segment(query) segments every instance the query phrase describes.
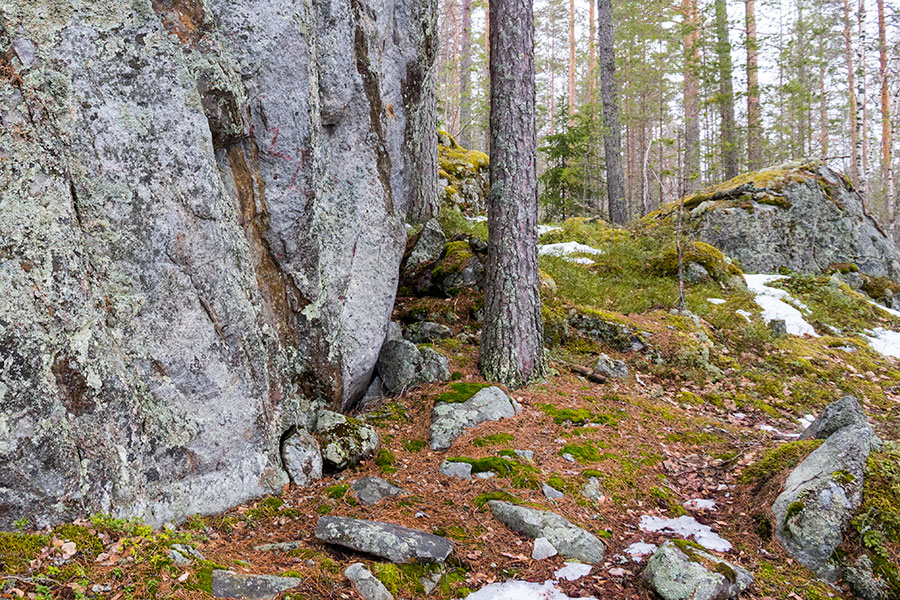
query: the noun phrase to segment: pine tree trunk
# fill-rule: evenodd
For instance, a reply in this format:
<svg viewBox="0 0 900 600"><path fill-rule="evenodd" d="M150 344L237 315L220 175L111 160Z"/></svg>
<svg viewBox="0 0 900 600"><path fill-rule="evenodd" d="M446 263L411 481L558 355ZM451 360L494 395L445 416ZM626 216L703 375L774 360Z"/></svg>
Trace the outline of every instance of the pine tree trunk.
<svg viewBox="0 0 900 600"><path fill-rule="evenodd" d="M881 160L882 184L887 216L892 239L896 240L896 229L895 225L896 215L896 195L892 164L893 133L892 128L888 71L888 62L887 45L885 25L884 0L877 0L879 39L879 76L881 88L881 115L882 119Z"/></svg>
<svg viewBox="0 0 900 600"><path fill-rule="evenodd" d="M859 175L859 190L865 196L868 180L868 165L867 106L867 86L866 41L867 35L865 23L865 13L866 9L865 0L858 0L857 27L858 35L856 52L857 56L856 66L857 70L856 82L857 86L857 116Z"/></svg>
<svg viewBox="0 0 900 600"><path fill-rule="evenodd" d="M576 109L576 48L575 25L575 0L570 0L569 27L569 79L568 96L569 124L573 126Z"/></svg>
<svg viewBox="0 0 900 600"><path fill-rule="evenodd" d="M589 20L590 20L589 29L589 82L590 102L593 104L596 100L596 20L596 7L593 0L589 2L590 9Z"/></svg>
<svg viewBox="0 0 900 600"><path fill-rule="evenodd" d="M715 14L717 39L716 43L719 77L719 91L718 100L721 123L721 141L723 156L723 163L725 180L738 176L737 143L737 138L735 129L734 98L732 76L732 67L731 46L729 37L727 9L725 0L715 0Z"/></svg>
<svg viewBox="0 0 900 600"><path fill-rule="evenodd" d="M625 198L625 186L621 152L621 132L619 120L618 93L615 77L615 68L614 29L611 0L598 0L598 47L600 70L603 124L605 129L604 145L606 162L609 215L611 222L622 225L627 221L627 208Z"/></svg>
<svg viewBox="0 0 900 600"><path fill-rule="evenodd" d="M546 371L544 354L537 257L537 184L535 110L534 26L532 0L491 0L491 36L490 190L488 198L488 220L489 236L485 278L485 299L480 364L485 379L514 387L543 378Z"/></svg>
<svg viewBox="0 0 900 600"><path fill-rule="evenodd" d="M843 10L845 53L845 59L848 75L849 125L850 123L851 155L850 175L853 185L858 188L860 183L861 161L859 142L858 119L858 111L855 82L855 72L852 47L851 18L849 0L843 0Z"/></svg>
<svg viewBox="0 0 900 600"><path fill-rule="evenodd" d="M757 33L755 0L745 0L746 25L747 79L747 109L748 133L747 142L748 170L753 171L762 168L762 121L761 117L758 56L759 50Z"/></svg>
<svg viewBox="0 0 900 600"><path fill-rule="evenodd" d="M683 39L684 61L684 87L683 98L684 120L684 164L682 176L683 185L682 193L690 193L696 189L700 173L700 131L699 108L699 54L698 50L699 34L697 23L697 15L696 0L682 0L682 6L684 35Z"/></svg>
<svg viewBox="0 0 900 600"><path fill-rule="evenodd" d="M472 50L471 37L472 19L472 0L462 0L462 10L460 40L460 59L459 63L460 75L460 128L459 143L468 149L471 145L471 139L469 133L471 128L470 115L470 106L471 102L470 91Z"/></svg>

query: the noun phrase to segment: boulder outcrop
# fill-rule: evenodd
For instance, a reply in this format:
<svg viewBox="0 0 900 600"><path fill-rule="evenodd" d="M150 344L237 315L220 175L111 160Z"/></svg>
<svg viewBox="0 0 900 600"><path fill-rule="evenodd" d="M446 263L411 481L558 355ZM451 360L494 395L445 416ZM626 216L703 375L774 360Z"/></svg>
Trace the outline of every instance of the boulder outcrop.
<svg viewBox="0 0 900 600"><path fill-rule="evenodd" d="M112 0L102 3L12 0L0 12L0 429L0 530L27 516L36 527L97 512L141 517L153 524L221 510L252 497L279 490L288 478L281 464L279 440L292 426L309 426L317 402L338 410L354 404L369 384L394 301L408 215L419 221L433 212L438 199L433 60L436 46L435 0L296 2L292 0Z"/></svg>

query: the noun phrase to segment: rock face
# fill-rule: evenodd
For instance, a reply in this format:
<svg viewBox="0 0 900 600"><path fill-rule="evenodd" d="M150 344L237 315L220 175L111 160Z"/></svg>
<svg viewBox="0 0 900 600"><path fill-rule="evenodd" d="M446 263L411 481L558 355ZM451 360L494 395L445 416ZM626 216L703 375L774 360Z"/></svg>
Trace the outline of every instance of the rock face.
<svg viewBox="0 0 900 600"><path fill-rule="evenodd" d="M446 205L455 207L467 214L475 216L486 211L486 200L489 183L489 159L487 155L476 150L469 150L459 145L454 138L442 130L438 132L439 179L444 187L443 201Z"/></svg>
<svg viewBox="0 0 900 600"><path fill-rule="evenodd" d="M243 600L270 600L285 591L296 587L303 582L298 578L261 575L242 575L223 570L214 570L212 574L212 595L216 598Z"/></svg>
<svg viewBox="0 0 900 600"><path fill-rule="evenodd" d="M816 432L831 432L822 444L792 471L786 481L784 490L771 507L776 520L775 535L779 542L796 560L825 579L834 581L838 575L836 566L831 563L831 559L862 499L865 466L870 452L878 448L881 444L854 398L846 397L829 406L810 427L813 431L812 437L816 437Z"/></svg>
<svg viewBox="0 0 900 600"><path fill-rule="evenodd" d="M662 545L651 557L643 573L644 581L665 600L730 600L735 598L752 583L753 577L745 569L722 560L698 548L669 540Z"/></svg>
<svg viewBox="0 0 900 600"><path fill-rule="evenodd" d="M834 263L853 263L863 274L900 280L900 256L889 238L873 218L866 214L860 197L841 174L816 163L794 163L747 174L685 199L685 207L689 209L699 238L739 261L745 272L774 273L781 267L804 273L824 273Z"/></svg>
<svg viewBox="0 0 900 600"><path fill-rule="evenodd" d="M279 437L310 414L303 400L320 398L335 408L352 405L368 385L393 304L408 215L418 219L432 213L437 200L433 61L436 44L436 0L298 2L294 0L111 0L100 5L90 2L8 0L0 13L0 354L0 530L27 516L37 526L99 512L141 517L154 524L219 510L278 488L288 480L280 465Z"/></svg>
<svg viewBox="0 0 900 600"><path fill-rule="evenodd" d="M452 553L454 546L452 542L442 537L393 524L342 517L325 516L318 519L315 537L324 542L338 545L361 552L378 556L395 563L430 562L443 562Z"/></svg>
<svg viewBox="0 0 900 600"><path fill-rule="evenodd" d="M323 474L323 459L318 441L302 427L291 433L283 443L281 449L283 464L291 480L295 485L302 486L308 485L313 481L321 479Z"/></svg>
<svg viewBox="0 0 900 600"><path fill-rule="evenodd" d="M432 411L429 433L430 437L430 445L433 450L446 450L467 429L487 421L495 421L515 416L516 412L514 405L502 390L496 387L490 387L481 390L471 398L461 403L450 403L440 402L436 403Z"/></svg>
<svg viewBox="0 0 900 600"><path fill-rule="evenodd" d="M605 544L598 538L589 532L573 524L561 516L549 511L543 511L514 505L507 502L492 500L487 503L493 515L511 529L535 539L544 538L563 556L591 564L596 564L602 561L605 551Z"/></svg>

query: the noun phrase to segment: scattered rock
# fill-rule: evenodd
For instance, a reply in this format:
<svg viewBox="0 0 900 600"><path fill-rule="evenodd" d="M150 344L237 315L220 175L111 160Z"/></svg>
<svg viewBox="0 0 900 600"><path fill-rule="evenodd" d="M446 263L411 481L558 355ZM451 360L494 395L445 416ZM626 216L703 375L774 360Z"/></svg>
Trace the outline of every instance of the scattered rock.
<svg viewBox="0 0 900 600"><path fill-rule="evenodd" d="M302 547L303 543L299 541L290 541L286 542L282 542L266 544L254 546L254 550L260 552L288 552Z"/></svg>
<svg viewBox="0 0 900 600"><path fill-rule="evenodd" d="M204 560L204 556L198 550L193 547L181 544L173 544L168 552L170 557L176 565L186 565L190 564L195 560Z"/></svg>
<svg viewBox="0 0 900 600"><path fill-rule="evenodd" d="M597 502L605 502L606 497L599 479L595 477L590 477L582 488L582 494L588 499Z"/></svg>
<svg viewBox="0 0 900 600"><path fill-rule="evenodd" d="M315 480L321 479L323 474L323 462L322 455L318 441L308 432L301 428L296 428L282 443L281 451L284 467L294 484L300 486L306 486Z"/></svg>
<svg viewBox="0 0 900 600"><path fill-rule="evenodd" d="M492 500L487 503L493 515L511 529L535 539L545 537L561 555L587 563L596 564L602 561L605 551L605 545L600 539L587 531L575 525L556 513L518 506L502 501Z"/></svg>
<svg viewBox="0 0 900 600"><path fill-rule="evenodd" d="M393 600L394 597L381 582L373 575L363 563L355 563L344 569L344 574L351 582L354 588L361 597L365 600Z"/></svg>
<svg viewBox="0 0 900 600"><path fill-rule="evenodd" d="M404 339L393 339L384 343L376 367L383 383L384 389L388 394L397 394L413 386L425 383L449 380L450 376L448 359L431 348L425 347L421 349L411 342Z"/></svg>
<svg viewBox="0 0 900 600"><path fill-rule="evenodd" d="M842 574L844 580L850 587L854 595L863 600L886 600L889 587L887 583L876 577L873 571L873 564L868 555L861 555L852 566L844 566Z"/></svg>
<svg viewBox="0 0 900 600"><path fill-rule="evenodd" d="M553 500L558 499L564 497L564 493L558 490L547 484L542 484L542 490L546 498Z"/></svg>
<svg viewBox="0 0 900 600"><path fill-rule="evenodd" d="M448 326L430 321L423 321L408 325L403 333L404 338L411 342L418 344L430 343L442 339L452 337L453 331Z"/></svg>
<svg viewBox="0 0 900 600"><path fill-rule="evenodd" d="M437 260L442 254L446 241L446 237L436 219L433 218L426 222L405 262L404 269L404 273L410 273L416 270L421 266L427 263Z"/></svg>
<svg viewBox="0 0 900 600"><path fill-rule="evenodd" d="M786 481L784 490L775 501L772 508L775 519L775 537L791 556L826 580L835 581L839 575L831 558L852 518L861 503L865 464L870 452L880 447L881 443L853 398L845 397L826 408L821 417L810 425L810 436L826 435L832 431L823 444L813 452L791 472ZM834 427L844 423L848 423L835 431Z"/></svg>
<svg viewBox="0 0 900 600"><path fill-rule="evenodd" d="M864 426L868 424L867 418L857 399L851 395L847 395L827 406L823 411L801 434L799 439L825 439L843 427L854 425Z"/></svg>
<svg viewBox="0 0 900 600"><path fill-rule="evenodd" d="M621 352L636 351L643 351L647 346L629 327L615 321L612 316L607 316L597 311L593 311L581 313L572 311L568 318L568 322L571 327Z"/></svg>
<svg viewBox="0 0 900 600"><path fill-rule="evenodd" d="M520 458L525 459L523 460L533 461L534 457L534 452L530 450L517 449L513 452Z"/></svg>
<svg viewBox="0 0 900 600"><path fill-rule="evenodd" d="M463 479L470 479L472 475L472 465L464 462L452 462L444 460L440 465L439 470L442 474L452 477L457 477Z"/></svg>
<svg viewBox="0 0 900 600"><path fill-rule="evenodd" d="M322 410L318 414L316 430L322 445L322 457L326 465L336 470L342 470L354 465L367 458L373 456L378 449L380 444L377 434L373 428L353 418L326 410Z"/></svg>
<svg viewBox="0 0 900 600"><path fill-rule="evenodd" d="M629 371L625 361L617 360L611 358L605 354L601 354L594 365L593 372L609 379L619 379L627 377Z"/></svg>
<svg viewBox="0 0 900 600"><path fill-rule="evenodd" d="M212 595L216 598L224 598L240 600L270 600L285 591L296 587L302 583L301 579L290 577L281 577L265 575L243 575L223 570L214 570L212 574Z"/></svg>
<svg viewBox="0 0 900 600"><path fill-rule="evenodd" d="M534 545L532 555L532 559L537 560L542 560L557 555L558 551L550 542L546 537L539 537L534 540Z"/></svg>
<svg viewBox="0 0 900 600"><path fill-rule="evenodd" d="M453 403L439 402L435 404L431 415L430 436L430 445L433 450L446 450L467 429L487 421L495 421L515 416L516 412L514 407L508 396L497 387L489 387L481 390L471 398L461 403Z"/></svg>
<svg viewBox="0 0 900 600"><path fill-rule="evenodd" d="M461 240L448 243L441 258L436 264L431 274L431 283L434 293L450 296L456 295L464 289L477 289L481 287L484 275L484 266L474 253L469 241Z"/></svg>
<svg viewBox="0 0 900 600"><path fill-rule="evenodd" d="M696 284L705 281L710 281L712 277L707 269L702 264L692 261L686 263L683 273L684 281L690 284Z"/></svg>
<svg viewBox="0 0 900 600"><path fill-rule="evenodd" d="M360 502L364 505L373 505L386 498L407 494L405 490L383 479L375 477L363 477L352 484L351 488Z"/></svg>
<svg viewBox="0 0 900 600"><path fill-rule="evenodd" d="M780 338L787 336L788 334L786 321L783 319L773 319L768 322L768 326L771 333L773 337Z"/></svg>
<svg viewBox="0 0 900 600"><path fill-rule="evenodd" d="M382 522L332 516L319 517L315 535L320 541L345 547L356 551L374 555L396 563L427 562L442 562L454 551L454 545L449 539L397 525Z"/></svg>
<svg viewBox="0 0 900 600"><path fill-rule="evenodd" d="M689 543L668 540L651 557L643 573L644 581L665 600L733 600L753 582L753 576L744 569L722 560Z"/></svg>

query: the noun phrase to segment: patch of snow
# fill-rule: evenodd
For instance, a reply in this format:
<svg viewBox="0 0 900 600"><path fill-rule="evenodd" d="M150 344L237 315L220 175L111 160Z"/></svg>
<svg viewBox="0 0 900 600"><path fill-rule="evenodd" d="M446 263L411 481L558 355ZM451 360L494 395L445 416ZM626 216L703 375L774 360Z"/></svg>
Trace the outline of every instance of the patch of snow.
<svg viewBox="0 0 900 600"><path fill-rule="evenodd" d="M602 250L573 241L553 244L538 245L538 255L556 256L575 263L589 265L595 263L591 259L584 257L575 257L570 255L575 254L585 254L600 255L604 253Z"/></svg>
<svg viewBox="0 0 900 600"><path fill-rule="evenodd" d="M715 501L711 499L707 499L695 498L688 501L684 503L685 508L697 510L705 510L716 511L716 505Z"/></svg>
<svg viewBox="0 0 900 600"><path fill-rule="evenodd" d="M693 537L697 543L710 550L722 552L730 551L732 547L730 543L713 532L711 528L696 521L692 516L682 516L675 519L645 515L641 517L640 528L646 532L661 533L671 535L679 535L683 537Z"/></svg>
<svg viewBox="0 0 900 600"><path fill-rule="evenodd" d="M877 328L868 335L864 336L869 342L870 347L883 355L896 358L900 358L900 332L891 331L881 328Z"/></svg>
<svg viewBox="0 0 900 600"><path fill-rule="evenodd" d="M465 600L574 600L569 596L565 594L550 581L541 584L515 580L511 580L503 583L493 583L467 596ZM593 595L584 600L597 600Z"/></svg>
<svg viewBox="0 0 900 600"><path fill-rule="evenodd" d="M887 307L881 304L870 299L866 299L866 301L880 309L894 316L900 317L900 311Z"/></svg>
<svg viewBox="0 0 900 600"><path fill-rule="evenodd" d="M707 298L707 301L715 305L721 305L726 303L727 302L725 299L717 298Z"/></svg>
<svg viewBox="0 0 900 600"><path fill-rule="evenodd" d="M656 551L657 547L656 545L648 543L642 542L633 543L623 550L624 552L630 556L633 561L638 563L641 562L643 557L652 554Z"/></svg>
<svg viewBox="0 0 900 600"><path fill-rule="evenodd" d="M744 317L748 323L752 323L751 319L752 315L753 314L748 311L743 309L740 309L736 310L736 314L737 314Z"/></svg>
<svg viewBox="0 0 900 600"><path fill-rule="evenodd" d="M612 576L617 577L623 577L629 574L628 572L621 568L617 567L609 570L609 574Z"/></svg>
<svg viewBox="0 0 900 600"><path fill-rule="evenodd" d="M798 423L805 429L809 427L816 418L813 414L807 414L798 419Z"/></svg>
<svg viewBox="0 0 900 600"><path fill-rule="evenodd" d="M561 231L562 229L561 227L549 225L537 225L537 229L538 237L548 233L555 231Z"/></svg>
<svg viewBox="0 0 900 600"><path fill-rule="evenodd" d="M736 413L732 413L732 416L737 419L742 420L740 419L744 419L748 416L744 413L740 412L734 412Z"/></svg>
<svg viewBox="0 0 900 600"><path fill-rule="evenodd" d="M773 320L784 320L786 327L787 333L798 336L807 335L814 337L819 337L812 326L804 320L801 311L788 302L792 302L803 309L808 310L806 306L793 299L786 291L768 286L767 284L787 277L780 275L754 274L745 274L744 277L750 291L756 295L755 301L763 310L761 316L767 323Z"/></svg>
<svg viewBox="0 0 900 600"><path fill-rule="evenodd" d="M555 571L553 576L557 579L563 579L569 581L574 581L589 575L593 565L573 562L566 562L565 566Z"/></svg>
<svg viewBox="0 0 900 600"><path fill-rule="evenodd" d="M469 221L471 222L478 223L486 222L488 220L487 216L479 215L474 217L465 216L464 218Z"/></svg>
<svg viewBox="0 0 900 600"><path fill-rule="evenodd" d="M543 560L559 554L557 550L546 537L539 537L535 539L532 555L532 559L537 560Z"/></svg>

